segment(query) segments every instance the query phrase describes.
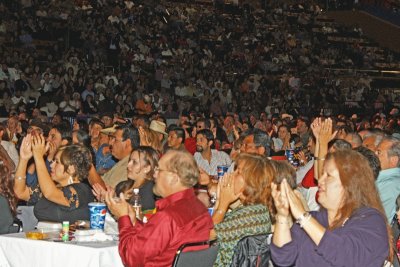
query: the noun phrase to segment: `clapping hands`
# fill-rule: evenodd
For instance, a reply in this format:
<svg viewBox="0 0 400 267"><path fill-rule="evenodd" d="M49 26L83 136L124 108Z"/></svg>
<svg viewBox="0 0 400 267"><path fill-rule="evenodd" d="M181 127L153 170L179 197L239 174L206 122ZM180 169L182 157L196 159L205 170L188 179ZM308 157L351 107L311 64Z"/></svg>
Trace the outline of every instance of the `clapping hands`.
<svg viewBox="0 0 400 267"><path fill-rule="evenodd" d="M272 195L277 212L277 216L280 216L286 218L290 216L290 214L296 219L300 217L305 211L301 200L289 185L285 178L280 185L280 189L278 189L278 185L272 182Z"/></svg>
<svg viewBox="0 0 400 267"><path fill-rule="evenodd" d="M226 173L220 180L218 184L217 194L218 204L220 206L224 209L226 208L227 209L231 203L235 202L239 197L241 193L241 191L235 193L235 187L233 183L233 174Z"/></svg>
<svg viewBox="0 0 400 267"><path fill-rule="evenodd" d="M23 140L20 147L20 159L28 161L33 155L32 150L32 136L31 134L27 134L23 139Z"/></svg>

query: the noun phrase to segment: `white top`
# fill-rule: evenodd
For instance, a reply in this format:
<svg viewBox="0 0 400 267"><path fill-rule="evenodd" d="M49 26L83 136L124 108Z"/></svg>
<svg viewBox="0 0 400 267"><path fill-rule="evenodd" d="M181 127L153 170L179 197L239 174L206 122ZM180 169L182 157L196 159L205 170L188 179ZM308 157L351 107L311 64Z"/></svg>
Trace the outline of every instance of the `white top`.
<svg viewBox="0 0 400 267"><path fill-rule="evenodd" d="M205 159L202 157L201 153L197 152L194 155L195 160L199 167L200 168L201 168L210 175L214 175L213 176L217 175L217 166L221 165L225 165L229 167L232 163L232 162L228 154L222 151L218 151L213 149L211 151L211 161L209 162Z"/></svg>

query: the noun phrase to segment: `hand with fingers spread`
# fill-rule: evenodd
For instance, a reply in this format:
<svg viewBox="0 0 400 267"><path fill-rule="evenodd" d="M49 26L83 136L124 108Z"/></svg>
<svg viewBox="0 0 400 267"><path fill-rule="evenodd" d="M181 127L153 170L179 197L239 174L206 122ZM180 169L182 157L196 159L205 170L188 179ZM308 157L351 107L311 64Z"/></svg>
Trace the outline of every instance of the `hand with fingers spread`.
<svg viewBox="0 0 400 267"><path fill-rule="evenodd" d="M229 205L238 199L241 193L242 192L235 193L235 189L233 183L233 175L235 174L230 174L226 173L221 179L218 186L219 188L219 194L218 199L219 207L221 207L224 209L229 207Z"/></svg>
<svg viewBox="0 0 400 267"><path fill-rule="evenodd" d="M332 120L329 118L328 118L321 124L321 128L319 136L320 143L323 144L328 144L335 136L337 132L332 133Z"/></svg>
<svg viewBox="0 0 400 267"><path fill-rule="evenodd" d="M32 152L35 159L42 158L45 154L47 150L46 146L46 142L44 136L41 134L33 137L32 146Z"/></svg>
<svg viewBox="0 0 400 267"><path fill-rule="evenodd" d="M32 136L31 134L27 134L23 139L22 143L20 147L20 159L27 161L33 156L32 149Z"/></svg>
<svg viewBox="0 0 400 267"><path fill-rule="evenodd" d="M105 196L107 192L112 191L114 192L113 188L109 187L111 186L106 185L106 188L97 183L93 185L93 187L92 191L94 195L97 199L98 201L103 202L105 201Z"/></svg>
<svg viewBox="0 0 400 267"><path fill-rule="evenodd" d="M114 192L108 191L107 191L105 195L105 199L107 206L111 213L115 216L117 220L121 217L127 215L129 215L129 204L126 202L125 197L123 193L120 193L119 199L115 198L114 197Z"/></svg>
<svg viewBox="0 0 400 267"><path fill-rule="evenodd" d="M321 117L316 117L318 118L315 118L311 125L311 129L315 138L318 139L319 139L319 137L321 129L322 121Z"/></svg>

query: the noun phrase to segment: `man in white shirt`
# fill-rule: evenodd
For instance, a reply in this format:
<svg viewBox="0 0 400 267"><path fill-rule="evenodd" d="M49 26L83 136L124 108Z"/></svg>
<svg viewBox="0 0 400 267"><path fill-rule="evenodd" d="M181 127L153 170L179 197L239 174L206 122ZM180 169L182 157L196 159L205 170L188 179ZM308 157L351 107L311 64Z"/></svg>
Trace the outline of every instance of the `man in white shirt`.
<svg viewBox="0 0 400 267"><path fill-rule="evenodd" d="M215 176L217 175L217 166L221 165L230 166L232 162L228 154L222 151L218 151L212 148L214 141L214 136L211 130L207 129L204 129L197 132L196 139L196 148L197 152L193 155L199 167L210 175Z"/></svg>

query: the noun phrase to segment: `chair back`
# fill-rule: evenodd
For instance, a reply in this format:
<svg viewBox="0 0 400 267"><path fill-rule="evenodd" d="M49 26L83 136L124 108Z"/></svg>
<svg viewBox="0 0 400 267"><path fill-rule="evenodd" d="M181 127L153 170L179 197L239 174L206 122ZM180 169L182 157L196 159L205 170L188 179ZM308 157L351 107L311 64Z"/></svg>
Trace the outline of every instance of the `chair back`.
<svg viewBox="0 0 400 267"><path fill-rule="evenodd" d="M172 266L175 267L184 267L188 266L195 267L209 267L213 266L217 256L218 250L218 246L212 245L212 241L201 241L203 242L188 243L181 245L178 249L175 256ZM200 250L183 252L184 249L194 247L201 246L205 246L207 244L208 248Z"/></svg>
<svg viewBox="0 0 400 267"><path fill-rule="evenodd" d="M258 235L247 236L241 239L237 244L234 250L234 254L232 258L231 267L264 267L273 266L270 260L270 250L271 234L264 234Z"/></svg>

